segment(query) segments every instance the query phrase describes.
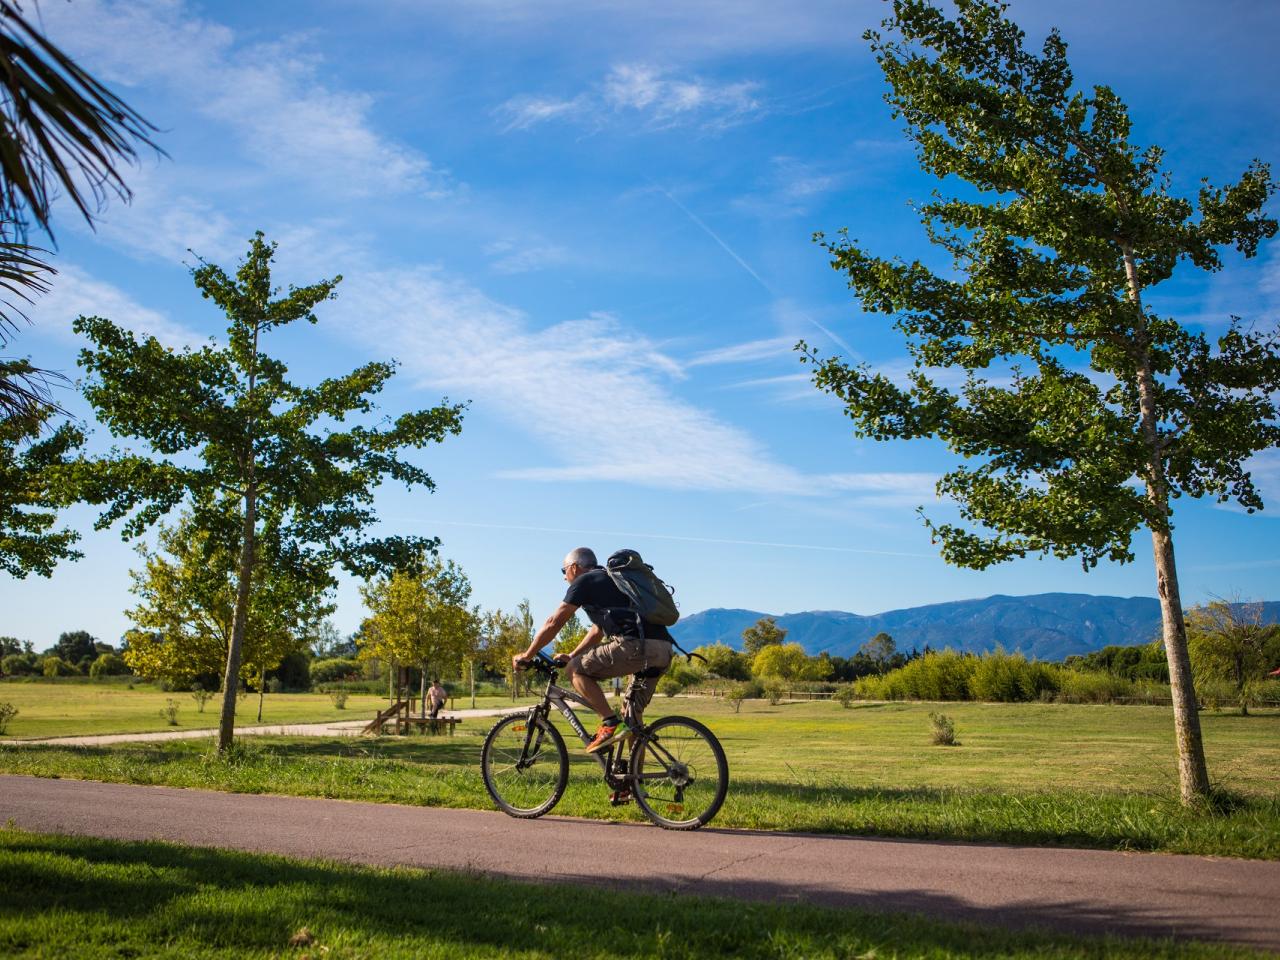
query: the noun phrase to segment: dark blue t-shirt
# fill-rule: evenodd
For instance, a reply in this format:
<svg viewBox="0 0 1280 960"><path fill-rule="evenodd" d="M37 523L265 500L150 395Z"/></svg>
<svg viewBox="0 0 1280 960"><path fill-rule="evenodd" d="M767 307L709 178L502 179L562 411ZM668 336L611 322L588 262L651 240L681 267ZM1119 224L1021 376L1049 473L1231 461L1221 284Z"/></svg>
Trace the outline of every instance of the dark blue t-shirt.
<svg viewBox="0 0 1280 960"><path fill-rule="evenodd" d="M597 567L581 575L571 583L564 598L564 602L581 608L590 620L608 636L640 637L637 621L643 626L643 637L650 639L673 640L667 628L638 618L625 594L617 587L604 569Z"/></svg>

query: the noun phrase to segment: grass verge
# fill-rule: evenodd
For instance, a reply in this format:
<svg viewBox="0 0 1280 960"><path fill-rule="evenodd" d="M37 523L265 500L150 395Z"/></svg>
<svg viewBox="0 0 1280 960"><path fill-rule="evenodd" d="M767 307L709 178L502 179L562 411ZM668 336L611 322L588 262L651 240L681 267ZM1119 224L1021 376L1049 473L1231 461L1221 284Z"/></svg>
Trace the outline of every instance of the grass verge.
<svg viewBox="0 0 1280 960"><path fill-rule="evenodd" d="M516 883L439 871L383 870L236 852L36 834L0 829L0 955L16 958L62 956L224 958L448 958L659 957L954 958L1251 958L1261 954L1231 946L1113 938L1093 939L937 921L916 916L700 898L628 894L623 901L616 892Z"/></svg>

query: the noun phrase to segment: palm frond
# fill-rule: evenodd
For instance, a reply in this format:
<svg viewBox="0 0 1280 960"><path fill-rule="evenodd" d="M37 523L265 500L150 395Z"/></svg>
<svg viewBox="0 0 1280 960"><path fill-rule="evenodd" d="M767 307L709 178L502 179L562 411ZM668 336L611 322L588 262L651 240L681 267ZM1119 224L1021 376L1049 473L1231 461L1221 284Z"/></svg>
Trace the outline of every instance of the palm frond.
<svg viewBox="0 0 1280 960"><path fill-rule="evenodd" d="M42 424L55 414L67 415L67 411L52 399L53 386L69 385L70 381L63 374L34 367L26 360L0 358L0 423L16 422L26 425L32 433L38 432Z"/></svg>
<svg viewBox="0 0 1280 960"><path fill-rule="evenodd" d="M115 167L136 160L139 143L164 154L149 136L156 128L68 57L27 20L15 0L0 0L0 217L23 229L29 215L52 239L49 220L51 201L58 193L66 195L90 224L111 193L128 202L132 193Z"/></svg>

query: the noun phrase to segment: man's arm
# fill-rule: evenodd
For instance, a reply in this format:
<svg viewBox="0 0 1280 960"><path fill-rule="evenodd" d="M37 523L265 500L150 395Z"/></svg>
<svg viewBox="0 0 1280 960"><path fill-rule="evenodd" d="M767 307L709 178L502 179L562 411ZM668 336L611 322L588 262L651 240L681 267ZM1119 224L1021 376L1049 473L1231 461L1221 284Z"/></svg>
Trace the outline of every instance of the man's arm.
<svg viewBox="0 0 1280 960"><path fill-rule="evenodd" d="M536 633L530 646L524 653L512 659L525 660L534 658L547 644L552 642L564 626L576 612L579 608L563 601L559 606L546 620L540 630Z"/></svg>

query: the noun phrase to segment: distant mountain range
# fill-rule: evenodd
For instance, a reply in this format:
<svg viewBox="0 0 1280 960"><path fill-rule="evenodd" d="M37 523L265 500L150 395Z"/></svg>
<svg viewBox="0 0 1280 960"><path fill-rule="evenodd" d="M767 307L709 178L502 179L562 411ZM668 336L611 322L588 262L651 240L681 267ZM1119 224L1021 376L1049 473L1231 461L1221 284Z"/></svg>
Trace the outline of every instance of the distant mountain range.
<svg viewBox="0 0 1280 960"><path fill-rule="evenodd" d="M934 604L865 616L839 611L812 611L775 616L779 626L788 630L787 640L799 642L811 655L826 651L834 656L850 657L866 641L881 631L892 634L899 650L949 648L978 654L999 647L1041 660L1060 660L1069 655L1086 653L1113 644L1127 645L1149 642L1160 634L1161 617L1158 600L1146 597L1124 598L1081 594L1049 593L1018 597L998 595L985 598ZM749 610L714 608L682 618L671 631L685 649L721 641L741 650L742 630L769 614ZM1280 623L1280 601L1264 602L1263 620Z"/></svg>

